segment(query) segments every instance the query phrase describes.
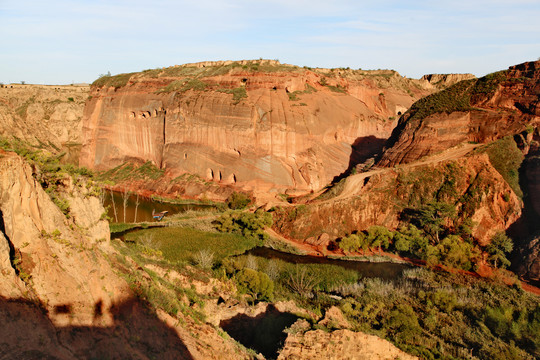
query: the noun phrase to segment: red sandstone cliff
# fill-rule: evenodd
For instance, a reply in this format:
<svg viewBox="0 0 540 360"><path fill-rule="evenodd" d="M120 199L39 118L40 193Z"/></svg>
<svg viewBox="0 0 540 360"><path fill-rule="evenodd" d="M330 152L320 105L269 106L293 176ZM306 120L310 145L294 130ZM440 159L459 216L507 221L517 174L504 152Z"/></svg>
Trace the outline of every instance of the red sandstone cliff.
<svg viewBox="0 0 540 360"><path fill-rule="evenodd" d="M84 113L83 142L80 165L104 171L128 161L151 161L173 176L188 172L223 183L237 183L247 188L308 189L318 189L343 172L358 158L378 151L396 124L395 119L417 99L433 91L433 87L424 81L406 79L391 71L368 71L340 69L307 69L264 60L260 61L201 63L147 71L98 80L94 85ZM357 154L353 154L352 144L371 139Z"/></svg>
<svg viewBox="0 0 540 360"><path fill-rule="evenodd" d="M540 61L511 66L508 70L491 74L479 79L466 80L458 83L445 90L422 99L416 103L402 116L387 145L387 149L379 162L378 166L392 166L417 160L425 156L433 154L465 142L487 143L507 135L513 135L538 126L540 119L539 95L540 91Z"/></svg>

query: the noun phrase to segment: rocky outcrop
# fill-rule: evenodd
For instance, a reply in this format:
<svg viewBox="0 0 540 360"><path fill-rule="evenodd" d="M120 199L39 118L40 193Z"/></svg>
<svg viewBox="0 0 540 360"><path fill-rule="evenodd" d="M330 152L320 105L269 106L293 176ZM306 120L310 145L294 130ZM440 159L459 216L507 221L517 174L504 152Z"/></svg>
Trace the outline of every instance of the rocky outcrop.
<svg viewBox="0 0 540 360"><path fill-rule="evenodd" d="M83 142L80 164L98 170L106 170L128 161L151 161L173 177L189 172L223 184L233 184L253 189L297 189L305 191L320 188L352 166L365 153L377 153L395 125L395 119L417 99L433 91L422 87L422 81L406 79L391 71L372 72L342 69L307 69L265 61L249 61L194 64L100 79L94 85L84 113ZM352 144L368 138L373 140L356 154Z"/></svg>
<svg viewBox="0 0 540 360"><path fill-rule="evenodd" d="M89 92L89 86L74 85L72 86L32 85L13 84L0 86L0 137L16 138L33 145L66 152L69 161L78 160L78 154L81 146L82 128L82 117L84 108Z"/></svg>
<svg viewBox="0 0 540 360"><path fill-rule="evenodd" d="M444 154L445 161L435 157L426 162L394 169L378 169L350 176L317 199L294 208L278 208L274 217L274 228L287 237L302 240L316 237L326 232L333 239L349 234L357 230L364 230L373 225L382 225L392 229L397 228L400 222L400 214L407 209L414 208L422 202L428 202L438 196L444 196L446 201L453 204L462 218L469 218L474 221L473 234L484 245L497 231L504 231L521 216L522 203L502 177L492 166L486 154L478 154L462 157L458 153L455 159L449 159L453 154Z"/></svg>
<svg viewBox="0 0 540 360"><path fill-rule="evenodd" d="M387 167L415 161L423 157L466 142L487 143L505 136L517 134L540 124L539 94L540 90L540 61L511 66L508 70L491 74L479 79L466 80L458 83L445 90L422 99L413 105L401 118L391 137L386 145L387 149L377 165Z"/></svg>
<svg viewBox="0 0 540 360"><path fill-rule="evenodd" d="M29 296L38 300L48 312L53 323L58 326L63 326L68 324L85 326L96 325L95 308L98 302L103 309L98 324L110 325L114 322L110 310L114 304L123 301L128 292L127 285L115 275L106 259L93 249L102 247L106 250L108 246L108 231L95 232L97 239L86 236L66 218L33 177L31 168L19 157L12 153L2 153L0 157L0 211L3 237L10 247L12 266L26 285ZM0 294L8 298L13 295L4 292ZM82 200L79 209L85 208ZM102 280L102 276L108 279L105 284ZM102 206L98 214L104 213Z"/></svg>
<svg viewBox="0 0 540 360"><path fill-rule="evenodd" d="M540 286L540 235L536 235L538 236L533 237L527 241L525 241L525 245L521 248L519 252L520 260L518 270L518 274L522 277L529 280L536 286Z"/></svg>
<svg viewBox="0 0 540 360"><path fill-rule="evenodd" d="M98 220L104 209L83 185L65 179L62 190L70 193L70 210L68 219L53 202L35 179L33 169L15 154L1 151L0 156L0 323L0 357L12 359L60 359L109 358L111 354L120 359L241 359L249 357L236 343L220 336L216 328L180 313L174 317L160 309L152 310L136 294L121 277L117 273L118 269L131 274L141 271L151 283L146 270L139 267L125 268L131 264L112 248Z"/></svg>
<svg viewBox="0 0 540 360"><path fill-rule="evenodd" d="M344 329L328 332L321 330L313 330L302 333L294 333L289 334L281 351L278 358L279 360L292 359L336 359L375 360L390 360L397 359L412 360L417 358L402 351L386 340L376 337L376 336Z"/></svg>
<svg viewBox="0 0 540 360"><path fill-rule="evenodd" d="M422 76L421 80L427 81L432 85L440 89L444 89L461 81L477 78L473 74L467 73L462 74L429 74Z"/></svg>

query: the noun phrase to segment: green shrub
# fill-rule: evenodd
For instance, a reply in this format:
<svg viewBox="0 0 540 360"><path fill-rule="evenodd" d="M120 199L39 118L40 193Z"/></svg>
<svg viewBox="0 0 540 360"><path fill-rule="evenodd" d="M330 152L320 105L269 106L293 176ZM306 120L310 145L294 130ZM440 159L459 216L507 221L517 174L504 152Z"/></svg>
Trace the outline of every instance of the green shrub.
<svg viewBox="0 0 540 360"><path fill-rule="evenodd" d="M501 232L495 234L490 243L486 248L487 251L490 256L489 256L488 260L493 263L494 267L497 268L499 267L504 268L508 267L510 265L510 261L506 257L513 249L513 243L512 239L508 237L505 233Z"/></svg>
<svg viewBox="0 0 540 360"><path fill-rule="evenodd" d="M236 192L234 192L227 198L226 203L228 208L234 210L244 209L247 206L251 203L251 201L250 197L242 193Z"/></svg>
<svg viewBox="0 0 540 360"><path fill-rule="evenodd" d="M413 309L410 305L402 304L398 304L395 309L390 312L385 323L385 327L389 329L389 332L395 336L399 336L402 341L409 342L413 341L421 331L418 321L418 319Z"/></svg>
<svg viewBox="0 0 540 360"><path fill-rule="evenodd" d="M254 297L255 299L272 301L273 299L274 285L273 281L269 278L267 274L249 268L245 268L237 273L235 277L236 282L240 291L248 294Z"/></svg>
<svg viewBox="0 0 540 360"><path fill-rule="evenodd" d="M245 212L239 212L227 211L217 219L214 222L216 229L222 232L239 233L243 235L243 236L255 238L259 240L265 240L268 235L264 232L265 228L271 226L273 222L272 218L272 214L259 209L255 213Z"/></svg>
<svg viewBox="0 0 540 360"><path fill-rule="evenodd" d="M524 155L519 149L515 141L510 135L490 144L481 150L486 152L489 156L490 162L493 166L502 176L512 189L519 197L523 197L523 193L519 184L519 169L524 159Z"/></svg>

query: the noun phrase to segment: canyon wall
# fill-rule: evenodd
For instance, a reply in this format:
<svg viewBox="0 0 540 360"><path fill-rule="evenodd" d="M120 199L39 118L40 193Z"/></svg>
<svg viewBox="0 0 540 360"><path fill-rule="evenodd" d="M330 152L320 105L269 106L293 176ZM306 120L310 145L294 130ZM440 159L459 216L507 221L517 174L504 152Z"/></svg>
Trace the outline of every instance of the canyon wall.
<svg viewBox="0 0 540 360"><path fill-rule="evenodd" d="M465 142L487 143L505 136L517 134L524 131L530 131L540 124L540 108L539 103L540 83L540 60L513 66L507 70L491 74L479 79L466 80L458 83L445 90L422 99L413 105L401 118L386 146L387 148L379 162L379 166L393 166L414 161Z"/></svg>
<svg viewBox="0 0 540 360"><path fill-rule="evenodd" d="M325 233L332 239L338 238L359 230L364 230L374 225L381 225L394 230L400 223L403 212L411 209L418 208L419 204L436 200L438 196L444 196L449 203L454 204L459 216L473 221L472 235L482 244L487 244L492 236L499 231L504 231L520 217L522 203L502 177L492 166L486 153L455 157L449 154L449 160L434 159L425 163L413 164L394 169L378 169L350 176L345 179L327 194L296 208L282 208L277 210L274 227L282 234L291 238L303 240L308 243L314 243Z"/></svg>
<svg viewBox="0 0 540 360"><path fill-rule="evenodd" d="M393 71L368 71L341 69L306 69L264 60L249 62L219 62L192 64L112 77L95 83L84 113L83 142L80 164L98 170L110 169L127 161L152 162L173 177L186 173L196 174L210 180L255 189L298 189L304 191L318 189L365 157L378 152L396 124L397 118L417 99L435 90L428 82L403 78ZM352 148L354 143L363 143L362 149Z"/></svg>
<svg viewBox="0 0 540 360"><path fill-rule="evenodd" d="M65 151L67 154L66 161L77 163L82 140L82 119L84 108L89 92L89 86L79 85L45 85L11 84L0 86L0 136L12 139L16 138L38 147L47 148L54 151Z"/></svg>

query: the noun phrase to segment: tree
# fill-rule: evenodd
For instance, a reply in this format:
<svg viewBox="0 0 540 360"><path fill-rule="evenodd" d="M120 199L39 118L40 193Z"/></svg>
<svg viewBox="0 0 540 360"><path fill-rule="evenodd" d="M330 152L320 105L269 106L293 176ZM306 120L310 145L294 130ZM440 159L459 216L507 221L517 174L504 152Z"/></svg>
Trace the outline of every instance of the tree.
<svg viewBox="0 0 540 360"><path fill-rule="evenodd" d="M251 295L256 299L267 300L271 301L273 298L274 284L267 274L249 268L245 268L236 274L235 278L240 291L247 293Z"/></svg>
<svg viewBox="0 0 540 360"><path fill-rule="evenodd" d="M381 251L382 246L386 249L389 247L390 241L393 237L393 233L385 227L381 226L371 226L368 230L367 240L368 240L372 247L377 247L380 255Z"/></svg>
<svg viewBox="0 0 540 360"><path fill-rule="evenodd" d="M418 210L418 221L420 225L426 232L432 236L435 244L438 244L440 240L440 233L444 228L445 223L449 218L453 218L455 215L455 207L450 204L442 202L432 201L422 207Z"/></svg>
<svg viewBox="0 0 540 360"><path fill-rule="evenodd" d="M119 222L118 221L117 211L115 203L114 194L112 189L110 189L110 193L112 205L114 213L115 218L115 222Z"/></svg>
<svg viewBox="0 0 540 360"><path fill-rule="evenodd" d="M346 253L351 253L357 251L360 247L360 240L358 235L354 234L350 234L350 235L343 237L339 243L339 245L340 249L344 251Z"/></svg>
<svg viewBox="0 0 540 360"><path fill-rule="evenodd" d="M490 244L485 248L489 255L488 260L492 262L495 268L499 268L499 263L501 268L505 268L510 265L510 261L506 258L506 254L510 253L513 249L513 244L512 239L502 232L498 232L492 239Z"/></svg>
<svg viewBox="0 0 540 360"><path fill-rule="evenodd" d="M130 194L130 193L127 189L125 187L122 193L123 207L123 221L125 224L126 220L126 214L127 206Z"/></svg>
<svg viewBox="0 0 540 360"><path fill-rule="evenodd" d="M136 224L137 220L137 214L138 208L140 204L139 198L139 194L137 193L136 195L135 208L134 221Z"/></svg>

